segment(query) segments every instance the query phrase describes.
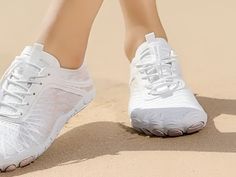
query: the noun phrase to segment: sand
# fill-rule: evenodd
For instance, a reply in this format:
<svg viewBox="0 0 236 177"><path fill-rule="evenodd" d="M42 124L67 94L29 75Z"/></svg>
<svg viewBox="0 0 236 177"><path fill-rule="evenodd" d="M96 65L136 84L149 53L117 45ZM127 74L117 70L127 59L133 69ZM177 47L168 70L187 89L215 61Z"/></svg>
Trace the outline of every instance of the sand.
<svg viewBox="0 0 236 177"><path fill-rule="evenodd" d="M17 176L26 177L221 177L225 176L230 177L236 176L235 168L236 158L236 75L235 67L236 63L235 43L236 39L235 9L236 3L232 0L225 1L213 0L201 0L195 1L183 0L173 1L159 0L159 6L160 14L171 44L177 51L181 59L184 77L209 115L209 121L207 127L199 133L178 138L151 138L139 135L131 129L127 114L128 92L128 81L129 67L123 51L124 30L122 17L117 1L106 0L95 22L91 35L86 58L97 88L97 97L90 105L67 124L60 135L46 153L31 165L10 173L0 174L0 176L9 177ZM1 0L0 5L0 20L1 24L0 33L0 74L2 74L10 62L20 51L25 45L32 42L39 30L40 23L49 3L47 0L36 1L28 0L15 1Z"/></svg>

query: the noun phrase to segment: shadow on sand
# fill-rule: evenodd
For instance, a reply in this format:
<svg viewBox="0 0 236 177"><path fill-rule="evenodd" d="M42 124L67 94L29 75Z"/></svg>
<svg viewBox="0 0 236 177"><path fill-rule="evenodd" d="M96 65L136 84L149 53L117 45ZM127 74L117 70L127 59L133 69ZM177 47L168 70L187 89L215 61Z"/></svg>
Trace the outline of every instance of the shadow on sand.
<svg viewBox="0 0 236 177"><path fill-rule="evenodd" d="M210 152L236 152L236 133L222 133L217 130L214 125L213 119L222 114L227 114L236 115L236 100L217 99L197 96L198 100L203 105L209 116L208 126L202 131L193 135L176 138L148 138L144 136L140 136L131 128L121 123L109 122L99 122L91 123L77 127L60 136L44 155L39 158L36 162L28 167L19 170L19 169L11 173L5 173L4 176L8 177L29 173L33 171L41 170L51 168L57 166L74 163L78 163L85 160L105 155L117 155L122 151L187 151Z"/></svg>

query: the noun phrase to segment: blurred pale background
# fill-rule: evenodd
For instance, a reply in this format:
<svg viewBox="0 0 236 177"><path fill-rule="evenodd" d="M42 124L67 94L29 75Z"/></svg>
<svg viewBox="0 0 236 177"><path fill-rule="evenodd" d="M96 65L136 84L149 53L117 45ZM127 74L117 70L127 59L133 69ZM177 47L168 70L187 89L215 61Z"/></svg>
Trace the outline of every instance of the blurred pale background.
<svg viewBox="0 0 236 177"><path fill-rule="evenodd" d="M196 94L209 115L209 123L205 130L198 134L187 137L172 139L145 138L134 133L129 127L129 122L127 114L128 88L128 62L124 56L123 47L124 33L123 20L117 0L106 0L96 20L92 31L86 56L89 67L97 85L98 95L95 101L84 111L68 124L61 135L51 148L37 161L32 165L9 174L0 174L4 176L33 176L61 177L74 176L105 177L109 176L126 177L132 176L139 177L154 177L159 176L164 177L168 176L173 177L202 177L235 176L234 167L236 160L236 99L236 44L236 25L235 21L236 13L236 2L232 0L200 0L196 1L182 0L175 1L165 0L158 0L159 12L168 35L170 43L180 56L184 76L188 84ZM50 1L46 0L0 0L0 73L2 74L13 58L21 51L24 46L33 42L40 28L41 22ZM71 147L65 146L71 143Z"/></svg>

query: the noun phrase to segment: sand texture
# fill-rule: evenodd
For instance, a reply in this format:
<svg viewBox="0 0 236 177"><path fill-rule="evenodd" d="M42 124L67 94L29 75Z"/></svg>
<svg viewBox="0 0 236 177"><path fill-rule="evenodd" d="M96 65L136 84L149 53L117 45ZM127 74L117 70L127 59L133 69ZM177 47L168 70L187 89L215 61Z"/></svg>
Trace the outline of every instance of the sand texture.
<svg viewBox="0 0 236 177"><path fill-rule="evenodd" d="M235 21L236 13L236 1L232 0L223 1L217 0L200 0L196 1L182 0L174 1L160 0L158 7L172 47L175 48L180 57L184 77L209 115L209 122L204 130L194 135L177 138L151 138L139 135L131 129L127 112L127 108L129 92L128 87L129 67L123 51L124 29L122 16L118 2L114 0L106 0L94 24L90 38L86 58L90 70L96 84L97 92L97 97L89 106L71 120L62 131L60 135L49 149L39 159L29 166L10 173L0 174L0 176L7 177L17 176L24 177L235 177L236 151L236 47L236 25ZM40 23L49 4L48 0L33 1L29 0L12 1L6 0L0 0L0 74L2 75L14 56L18 54L25 45L32 43L40 29Z"/></svg>

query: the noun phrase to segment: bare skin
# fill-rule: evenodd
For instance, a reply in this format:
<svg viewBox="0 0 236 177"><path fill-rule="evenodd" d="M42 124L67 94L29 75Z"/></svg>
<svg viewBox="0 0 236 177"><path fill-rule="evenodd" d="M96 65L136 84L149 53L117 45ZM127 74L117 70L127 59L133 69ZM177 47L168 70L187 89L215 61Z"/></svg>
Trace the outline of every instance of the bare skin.
<svg viewBox="0 0 236 177"><path fill-rule="evenodd" d="M80 0L53 0L51 6L43 24L44 28L38 38L37 42L44 44L45 48L45 51L55 56L59 61L62 67L73 69L79 68L83 63L88 41L88 39L93 22L104 0L86 0L88 1ZM129 60L132 61L138 46L144 41L144 37L146 33L155 32L160 37L167 39L166 35L157 12L156 1L154 0L120 0L120 2L124 18L126 28L125 39L125 51Z"/></svg>
<svg viewBox="0 0 236 177"><path fill-rule="evenodd" d="M133 59L136 50L139 45L144 42L144 38L145 34L152 32L156 32L154 33L159 37L165 38L167 40L166 34L160 20L157 9L156 4L156 0L120 0L120 4L122 9L126 28L125 41L125 51L127 56L130 61Z"/></svg>
<svg viewBox="0 0 236 177"><path fill-rule="evenodd" d="M103 0L53 0L50 7L45 19L43 23L43 28L37 40L37 42L44 44L45 48L44 50L49 53L55 56L59 61L62 67L71 69L75 69L80 67L83 62L88 40L89 34L94 20L102 4Z"/></svg>

